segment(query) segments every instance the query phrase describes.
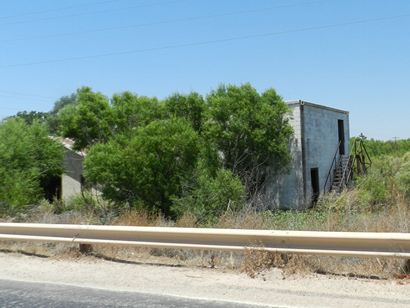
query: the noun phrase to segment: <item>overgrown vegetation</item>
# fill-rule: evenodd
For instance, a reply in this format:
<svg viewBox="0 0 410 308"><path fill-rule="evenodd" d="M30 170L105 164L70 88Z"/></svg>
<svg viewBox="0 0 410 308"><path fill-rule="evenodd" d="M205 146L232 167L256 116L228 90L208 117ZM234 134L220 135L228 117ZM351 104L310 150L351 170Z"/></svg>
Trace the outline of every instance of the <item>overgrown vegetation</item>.
<svg viewBox="0 0 410 308"><path fill-rule="evenodd" d="M111 99L86 87L80 88L75 94L61 98L50 113L20 112L16 117L24 120L29 127L33 121L41 121L49 126L50 133L54 132L74 140L74 149L87 151L84 174L88 184L99 187L104 197L116 210L143 209L153 212L160 212L171 218L176 218L188 212L197 216L199 221L209 223L227 211L237 211L245 205L247 198L260 190L267 175L276 174L285 171L290 161L288 145L293 132L288 122L288 107L272 88L260 94L249 83L241 86L222 85L204 97L197 93L174 94L163 100L152 97L139 96L129 92L114 95Z"/></svg>
<svg viewBox="0 0 410 308"><path fill-rule="evenodd" d="M372 139L365 140L366 147L368 152L371 157L379 157L385 155L401 156L410 151L410 139L406 139L390 140L385 141ZM357 138L352 138L352 143L355 139Z"/></svg>
<svg viewBox="0 0 410 308"><path fill-rule="evenodd" d="M3 219L16 221L173 226L266 229L341 231L410 232L410 140L385 141L366 140L365 144L374 163L366 175L355 178L354 185L341 193L323 196L313 209L302 211L256 211L248 198L258 192L268 174L284 172L289 161L288 145L292 132L287 120L287 107L272 89L260 94L248 84L242 86L221 86L204 98L197 93L175 94L163 100L136 95L128 92L115 95L110 99L87 88L80 88L76 94L60 99L50 113L23 112L0 123L0 203ZM86 150L85 173L87 182L101 189L103 196L85 192L69 202L55 201L51 203L41 200L42 190L50 179L62 172L62 147L48 136L52 131L74 139L76 149ZM249 251L245 254L244 269L252 276L272 266L310 268L314 271L335 271L334 263L310 258L296 257ZM399 270L398 261L384 262L372 266L382 271L389 267ZM171 252L174 257L183 252Z"/></svg>
<svg viewBox="0 0 410 308"><path fill-rule="evenodd" d="M26 124L22 119L11 119L0 123L0 213L13 213L24 210L29 205L36 204L44 195L43 187L47 186L48 181L62 173L62 167L63 151L61 145L49 138L46 126L35 120L31 125Z"/></svg>

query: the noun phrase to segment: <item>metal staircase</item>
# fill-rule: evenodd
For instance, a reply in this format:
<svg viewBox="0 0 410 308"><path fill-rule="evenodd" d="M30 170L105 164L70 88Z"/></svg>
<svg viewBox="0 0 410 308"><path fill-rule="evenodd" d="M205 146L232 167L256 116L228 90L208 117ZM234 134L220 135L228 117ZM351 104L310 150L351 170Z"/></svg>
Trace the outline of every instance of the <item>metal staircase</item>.
<svg viewBox="0 0 410 308"><path fill-rule="evenodd" d="M337 147L324 187L324 192L328 192L333 191L339 193L352 181L354 174L362 175L366 174L369 167L371 166L372 162L364 144L365 137L362 135L353 141L351 155L342 155L339 150L340 142Z"/></svg>
<svg viewBox="0 0 410 308"><path fill-rule="evenodd" d="M342 155L339 157L339 161L334 170L333 182L332 183L330 187L330 191L340 192L348 185L351 180L353 174L352 169L352 163L351 156L349 155Z"/></svg>

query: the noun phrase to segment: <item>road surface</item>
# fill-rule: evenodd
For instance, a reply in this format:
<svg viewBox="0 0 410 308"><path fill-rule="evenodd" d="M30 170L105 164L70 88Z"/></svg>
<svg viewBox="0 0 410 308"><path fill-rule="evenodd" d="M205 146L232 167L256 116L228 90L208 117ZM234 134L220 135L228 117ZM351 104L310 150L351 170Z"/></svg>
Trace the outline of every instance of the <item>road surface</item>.
<svg viewBox="0 0 410 308"><path fill-rule="evenodd" d="M96 289L46 283L34 283L6 280L0 280L0 307L6 308L7 307L13 308L22 307L32 308L39 307L59 307L63 308L68 307L84 308L101 307L135 307L158 308L169 307L182 308L186 307L213 308L251 308L256 306L233 303L218 301L208 301L179 297L133 292L116 292Z"/></svg>
<svg viewBox="0 0 410 308"><path fill-rule="evenodd" d="M152 265L129 262L113 262L91 257L71 258L42 258L11 253L0 253L0 307L110 307L114 305L126 307L203 307L251 307L255 305L282 307L327 307L331 308L350 307L363 308L410 307L410 281L358 279L354 278L319 275L297 275L285 277L280 269L273 269L254 279L250 278L243 273L226 270Z"/></svg>

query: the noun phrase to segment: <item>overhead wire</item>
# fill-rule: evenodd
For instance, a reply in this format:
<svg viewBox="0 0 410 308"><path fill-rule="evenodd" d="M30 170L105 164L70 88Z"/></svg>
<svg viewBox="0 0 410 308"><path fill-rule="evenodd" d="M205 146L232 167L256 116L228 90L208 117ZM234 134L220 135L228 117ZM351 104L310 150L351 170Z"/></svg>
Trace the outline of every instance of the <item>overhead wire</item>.
<svg viewBox="0 0 410 308"><path fill-rule="evenodd" d="M399 15L395 15L386 17L371 18L331 24L299 28L281 31L245 35L229 37L225 38L208 40L176 44L172 44L163 46L145 48L110 52L97 54L53 59L3 65L0 65L0 69L18 67L22 67L36 65L56 63L71 61L92 59L123 55L143 53L148 52L175 49L189 47L202 46L237 41L259 38L270 37L294 33L305 32L328 29L342 27L351 25L362 24L384 21L402 18L410 16L410 14L403 14Z"/></svg>
<svg viewBox="0 0 410 308"><path fill-rule="evenodd" d="M171 1L160 2L156 2L147 4L135 5L126 7L118 8L105 9L103 10L86 12L82 13L78 13L56 16L46 17L37 19L17 21L9 22L5 23L1 23L0 26L4 26L11 25L31 23L38 22L53 20L57 19L59 20L63 18L70 18L75 17L92 15L99 14L112 13L117 11L121 11L133 9L137 8L150 7L159 5L176 3L178 2L185 1L187 0L169 0Z"/></svg>
<svg viewBox="0 0 410 308"><path fill-rule="evenodd" d="M6 43L11 42L44 39L56 38L70 36L75 36L93 33L98 33L102 32L128 29L132 29L151 26L169 24L192 21L203 20L214 18L233 16L240 15L250 14L261 13L269 11L276 9L299 6L313 4L323 2L323 0L315 0L317 1L312 1L294 4L290 4L280 5L262 8L258 9L244 10L224 13L204 15L183 18L171 19L162 21L143 23L131 25L108 27L101 28L97 29L73 32L57 33L47 35L26 37L21 38L16 38L4 40L0 40L0 43Z"/></svg>
<svg viewBox="0 0 410 308"><path fill-rule="evenodd" d="M122 0L104 0L106 1L101 1L89 3L84 3L80 5L74 5L63 7L51 9L37 11L24 13L16 15L0 16L0 19L10 19L33 15L46 14L52 12L64 11L67 10L75 8L75 9L93 5L98 5L116 2L120 1Z"/></svg>
<svg viewBox="0 0 410 308"><path fill-rule="evenodd" d="M0 96L7 97L32 97L37 98L52 99L53 97L41 95L36 94L24 93L17 92L11 91L6 91L0 90Z"/></svg>

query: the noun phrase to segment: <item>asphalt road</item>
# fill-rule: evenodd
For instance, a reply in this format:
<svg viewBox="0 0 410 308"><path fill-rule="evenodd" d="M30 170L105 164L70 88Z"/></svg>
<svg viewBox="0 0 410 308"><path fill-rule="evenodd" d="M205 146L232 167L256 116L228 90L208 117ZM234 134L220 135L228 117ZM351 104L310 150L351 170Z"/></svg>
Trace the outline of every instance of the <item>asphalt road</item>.
<svg viewBox="0 0 410 308"><path fill-rule="evenodd" d="M126 292L117 292L95 289L53 284L24 282L4 280L0 280L0 307L11 307L15 308L22 307L28 307L32 308L39 307L74 307L79 308L90 307L144 307L151 308L176 307L180 308L187 307L234 308L257 307L252 305L239 304L235 303L210 301L142 293Z"/></svg>

